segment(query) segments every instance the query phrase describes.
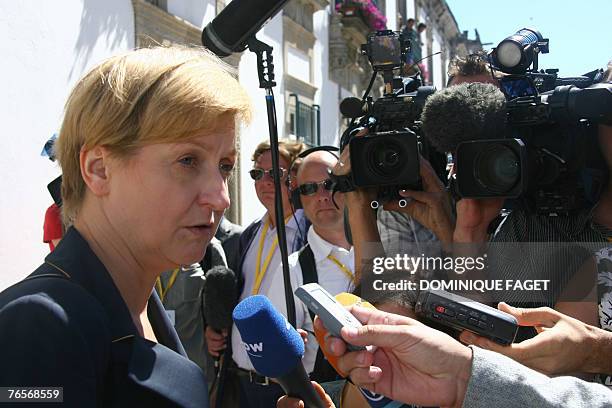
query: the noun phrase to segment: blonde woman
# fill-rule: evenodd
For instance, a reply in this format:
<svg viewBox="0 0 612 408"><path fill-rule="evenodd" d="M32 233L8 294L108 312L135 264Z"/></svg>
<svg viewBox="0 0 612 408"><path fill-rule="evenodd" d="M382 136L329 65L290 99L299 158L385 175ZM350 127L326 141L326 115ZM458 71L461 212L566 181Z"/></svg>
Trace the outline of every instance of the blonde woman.
<svg viewBox="0 0 612 408"><path fill-rule="evenodd" d="M229 202L227 181L236 160L235 123L250 118L249 99L228 68L212 54L198 49L160 48L134 50L101 63L79 81L69 97L62 126L55 150L62 169L63 220L69 227L59 246L31 276L0 293L0 359L4 368L0 374L0 385L26 387L63 387L63 402L68 406L207 406L207 384L200 369L186 358L186 354L153 289L156 279L163 271L200 261Z"/></svg>

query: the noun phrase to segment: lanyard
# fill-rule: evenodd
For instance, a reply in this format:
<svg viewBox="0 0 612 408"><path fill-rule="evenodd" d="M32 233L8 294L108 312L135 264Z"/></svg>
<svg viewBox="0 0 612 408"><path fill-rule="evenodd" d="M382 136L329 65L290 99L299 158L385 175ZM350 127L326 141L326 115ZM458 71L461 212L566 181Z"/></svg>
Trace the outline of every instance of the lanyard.
<svg viewBox="0 0 612 408"><path fill-rule="evenodd" d="M355 279L353 274L348 267L347 267L336 258L332 255L330 254L326 257L331 261L348 277L351 282Z"/></svg>
<svg viewBox="0 0 612 408"><path fill-rule="evenodd" d="M267 219L263 227L259 241L259 245L256 262L256 266L255 279L254 286L252 291L252 295L258 294L264 277L266 273L272 258L275 252L278 245L278 235L275 239L272 244L264 261L263 268L261 264L261 260L263 253L263 249L266 237L266 234L269 228L269 220ZM290 219L291 215L285 219L285 225L289 219Z"/></svg>
<svg viewBox="0 0 612 408"><path fill-rule="evenodd" d="M161 279L159 276L156 280L156 286L159 293L160 298L163 303L164 299L168 292L174 284L178 274L180 270L180 268L178 268L174 270L169 280L165 291L162 285Z"/></svg>

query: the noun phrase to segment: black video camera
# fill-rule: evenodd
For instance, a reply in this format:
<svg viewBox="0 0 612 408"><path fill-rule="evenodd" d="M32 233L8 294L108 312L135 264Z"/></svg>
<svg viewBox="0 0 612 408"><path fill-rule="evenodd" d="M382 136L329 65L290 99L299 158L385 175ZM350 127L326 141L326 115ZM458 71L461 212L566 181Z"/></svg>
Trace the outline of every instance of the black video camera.
<svg viewBox="0 0 612 408"><path fill-rule="evenodd" d="M607 167L599 149L597 124L612 124L612 85L603 83L587 88L595 79L589 81L583 77L562 79L556 78L553 83L566 83L546 92L539 92L545 82L538 84L534 78L545 78L535 72L537 68L537 54L542 50L548 50L548 43L536 30L523 29L503 41L490 54L491 67L512 74L501 81L501 88L509 100L506 105L507 114L508 138L462 142L457 149L457 192L461 197L472 198L502 197L516 199L519 206L531 213L547 215L568 215L575 211L588 208L596 203L607 178ZM527 70L532 63L535 70Z"/></svg>
<svg viewBox="0 0 612 408"><path fill-rule="evenodd" d="M367 44L362 45L362 53L367 56L374 70L372 82L377 73L381 71L384 82L384 95L375 101L366 95L362 100L355 98L347 98L341 103L340 108L344 116L355 119L362 118L356 123L352 123L342 136L340 149L350 144L352 177L355 187L378 187L377 199L372 202L372 207L377 208L381 203L399 199L400 206L405 206L407 202L397 194L400 189L421 189L419 153L429 160L441 179L445 181L446 156L436 152L421 135L419 120L426 98L436 90L430 86L422 86L418 75L411 77L394 76L394 71L402 72L404 62L411 45L409 40L402 34L389 30L383 30L369 34ZM368 128L368 134L362 137L353 137L364 128Z"/></svg>

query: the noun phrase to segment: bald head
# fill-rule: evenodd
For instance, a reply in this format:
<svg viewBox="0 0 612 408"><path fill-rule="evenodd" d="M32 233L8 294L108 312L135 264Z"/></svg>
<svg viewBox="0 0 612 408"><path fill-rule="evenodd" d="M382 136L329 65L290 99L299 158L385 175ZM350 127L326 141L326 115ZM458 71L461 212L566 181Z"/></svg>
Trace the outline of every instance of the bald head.
<svg viewBox="0 0 612 408"><path fill-rule="evenodd" d="M311 193L307 195L303 194L300 195L303 208L306 215L319 235L330 242L334 243L332 238L328 233L339 233L343 238L343 199L342 194L336 194L335 199L340 208L336 208L331 200L332 192L326 189L325 185L329 186L331 184L323 182L329 179L329 175L328 171L334 167L337 162L337 158L328 151L316 151L306 156L298 169L297 178L297 182L298 186L304 186L310 184L310 188L308 189Z"/></svg>
<svg viewBox="0 0 612 408"><path fill-rule="evenodd" d="M317 151L307 155L300 164L298 169L297 176L298 185L305 182L316 182L322 180L305 180L313 173L320 173L320 170L324 170L324 172L327 176L327 169L330 169L334 167L338 160L334 155L327 151Z"/></svg>

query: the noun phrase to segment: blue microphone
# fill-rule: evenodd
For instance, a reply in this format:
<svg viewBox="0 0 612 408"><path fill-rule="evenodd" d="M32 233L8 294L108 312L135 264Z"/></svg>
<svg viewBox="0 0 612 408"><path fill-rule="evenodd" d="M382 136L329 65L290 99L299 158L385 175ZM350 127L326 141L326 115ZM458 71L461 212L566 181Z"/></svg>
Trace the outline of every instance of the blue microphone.
<svg viewBox="0 0 612 408"><path fill-rule="evenodd" d="M312 385L301 361L304 354L304 344L300 335L274 307L267 297L260 295L255 295L244 299L235 308L233 312L233 319L241 336L243 344L254 368L259 374L272 378L279 383L288 396L301 399L304 403L306 408L325 408L324 404Z"/></svg>

